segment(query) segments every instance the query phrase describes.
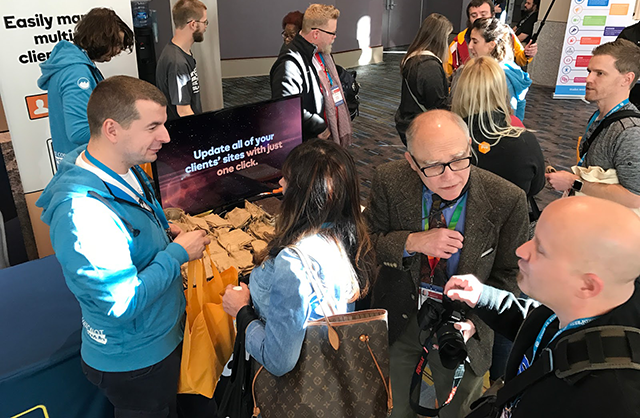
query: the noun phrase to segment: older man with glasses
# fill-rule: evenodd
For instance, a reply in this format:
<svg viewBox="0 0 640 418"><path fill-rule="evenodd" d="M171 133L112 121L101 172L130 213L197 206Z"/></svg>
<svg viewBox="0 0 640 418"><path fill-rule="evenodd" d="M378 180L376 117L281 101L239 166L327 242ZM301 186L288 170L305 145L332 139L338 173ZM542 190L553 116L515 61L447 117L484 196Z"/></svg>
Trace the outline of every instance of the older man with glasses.
<svg viewBox="0 0 640 418"><path fill-rule="evenodd" d="M272 98L279 98L298 94L302 95L303 118L302 127L303 141L314 138L331 139L344 146L351 144L351 127L349 113L336 67L330 54L337 32L337 20L340 14L339 10L331 5L311 4L304 13L301 31L281 51L270 72Z"/></svg>
<svg viewBox="0 0 640 418"><path fill-rule="evenodd" d="M180 0L173 6L172 13L175 28L175 32L173 37L163 50L158 62L156 70L156 83L167 99L168 104L167 109L168 120L174 120L184 116L202 113L199 78L196 67L196 61L191 51L193 44L197 42L202 42L209 23L207 16L207 6L199 0Z"/></svg>
<svg viewBox="0 0 640 418"><path fill-rule="evenodd" d="M526 241L529 221L525 193L515 185L489 172L470 166L473 158L468 127L459 116L444 110L432 110L417 116L408 129L406 160L390 162L377 168L365 216L370 227L378 261L383 267L373 290L372 306L388 309L392 382L394 405L392 417L416 417L409 404L409 393L412 376L423 350L422 345L427 334L420 332L417 318L418 310L429 295L440 291L451 275L474 274L484 283L519 294L516 281L518 269L515 249ZM462 332L467 348L466 371L451 403L440 412L439 417L464 417L469 411L471 402L481 395L483 375L490 369L494 332L471 312L455 327ZM440 406L444 403L451 390L454 372L442 366L437 350L429 354L428 361Z"/></svg>

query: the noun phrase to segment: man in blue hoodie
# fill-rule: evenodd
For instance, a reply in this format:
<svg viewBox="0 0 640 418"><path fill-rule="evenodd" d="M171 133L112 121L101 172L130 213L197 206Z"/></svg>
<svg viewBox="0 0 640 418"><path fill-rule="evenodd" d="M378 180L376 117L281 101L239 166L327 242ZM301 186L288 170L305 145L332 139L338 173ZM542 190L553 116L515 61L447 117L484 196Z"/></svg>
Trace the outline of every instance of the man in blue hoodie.
<svg viewBox="0 0 640 418"><path fill-rule="evenodd" d="M42 75L38 80L38 87L48 91L49 122L56 164L60 164L65 154L79 146L87 143L90 135L86 109L91 93L98 83L104 78L94 62L107 62L124 50L131 52L134 41L134 34L130 29L113 10L104 8L94 8L87 13L77 25L71 42L62 39L54 48L49 58L44 63L40 64Z"/></svg>
<svg viewBox="0 0 640 418"><path fill-rule="evenodd" d="M88 379L102 390L114 406L116 417L176 417L176 397L181 355L185 306L180 266L189 260L200 258L209 240L203 231L184 232L168 223L147 176L138 165L155 161L157 152L170 140L164 124L166 120L166 101L163 94L151 84L128 76L116 76L103 81L94 90L88 103L87 112L91 136L87 145L68 153L36 204L43 209L42 220L49 225L53 247L62 267L68 287L73 292L81 307L83 328L81 353L83 370Z"/></svg>

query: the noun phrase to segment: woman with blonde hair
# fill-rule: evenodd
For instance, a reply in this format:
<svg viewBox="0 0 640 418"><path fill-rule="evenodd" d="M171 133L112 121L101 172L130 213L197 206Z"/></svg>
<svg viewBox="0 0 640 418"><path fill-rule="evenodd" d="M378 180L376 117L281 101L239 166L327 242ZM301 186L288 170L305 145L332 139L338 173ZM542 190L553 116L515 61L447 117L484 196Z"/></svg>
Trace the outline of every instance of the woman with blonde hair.
<svg viewBox="0 0 640 418"><path fill-rule="evenodd" d="M448 57L448 37L453 28L451 22L444 16L437 13L432 13L424 20L417 34L401 62L400 67L402 77L401 100L395 116L396 128L403 142L406 146L406 138L405 133L412 120L419 114L427 110L448 108L449 100L449 86L442 62Z"/></svg>
<svg viewBox="0 0 640 418"><path fill-rule="evenodd" d="M504 72L496 60L490 57L473 58L466 63L458 80L452 99L452 111L462 117L468 124L472 140L472 147L477 154L477 165L512 182L524 190L530 199L544 187L544 158L538 142L533 133L522 128L513 126L511 122L509 103L507 103L508 91Z"/></svg>
<svg viewBox="0 0 640 418"><path fill-rule="evenodd" d="M513 49L513 35L510 28L495 18L478 19L471 25L469 49L473 57L490 56L499 62L505 74L509 93L509 103L514 113L521 121L524 120L526 102L525 97L532 82L528 74L524 71L514 62Z"/></svg>
<svg viewBox="0 0 640 418"><path fill-rule="evenodd" d="M539 215L539 210L533 196L541 191L545 183L545 167L543 154L535 135L523 128L513 126L508 101L508 90L504 71L496 60L487 56L469 60L465 65L459 77L452 98L452 111L462 117L468 125L472 141L472 149L477 157L477 166L493 173L519 186L527 195L531 225L530 234ZM495 380L504 374L506 362L513 343L500 335L496 335L493 348L492 365L490 371L490 379Z"/></svg>

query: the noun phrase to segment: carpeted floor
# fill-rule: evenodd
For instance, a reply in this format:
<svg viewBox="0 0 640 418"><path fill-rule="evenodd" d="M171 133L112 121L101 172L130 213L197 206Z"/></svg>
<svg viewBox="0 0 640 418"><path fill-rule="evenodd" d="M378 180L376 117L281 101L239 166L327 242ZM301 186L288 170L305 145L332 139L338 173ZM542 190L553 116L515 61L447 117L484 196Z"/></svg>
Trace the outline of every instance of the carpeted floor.
<svg viewBox="0 0 640 418"><path fill-rule="evenodd" d="M354 141L349 150L357 163L361 182L361 196L364 200L368 195L375 167L385 162L403 158L404 147L395 130L394 115L399 103L401 79L399 69L401 54L385 51L383 63L353 68L357 71L357 80L361 84L360 97L360 116L353 121ZM558 169L566 169L575 164L575 146L577 137L583 134L588 118L595 110L595 105L578 100L553 100L553 88L533 85L527 96L527 105L524 123L529 129L534 131L548 162ZM226 107L269 99L270 93L268 76L228 79L223 80L224 103ZM554 191L546 188L536 197L541 208L561 195Z"/></svg>

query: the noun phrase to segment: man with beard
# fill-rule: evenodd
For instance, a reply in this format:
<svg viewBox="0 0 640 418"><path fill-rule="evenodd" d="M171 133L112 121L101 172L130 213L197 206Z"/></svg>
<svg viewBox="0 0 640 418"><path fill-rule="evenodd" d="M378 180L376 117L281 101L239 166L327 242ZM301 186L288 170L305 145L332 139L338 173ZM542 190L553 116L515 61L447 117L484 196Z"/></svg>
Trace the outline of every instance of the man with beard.
<svg viewBox="0 0 640 418"><path fill-rule="evenodd" d="M346 115L341 110L346 109L344 97L335 66L330 55L332 45L336 37L337 22L340 12L333 5L311 4L304 13L302 29L281 53L271 69L270 76L272 98L279 98L298 94L302 94L303 120L302 128L304 141L316 137L327 139L332 136L329 120L325 120L324 114L331 113L338 128L346 122L349 127L350 138L350 121L347 110ZM329 103L336 108L336 112L327 112ZM342 130L335 135L342 137Z"/></svg>
<svg viewBox="0 0 640 418"><path fill-rule="evenodd" d="M566 171L548 172L545 176L556 191L580 192L584 194L610 200L631 208L640 208L640 115L637 108L629 101L630 90L636 83L640 75L640 49L631 42L624 39L618 39L613 42L603 44L594 49L592 57L587 67L589 74L586 81L585 99L590 102L595 102L598 108L589 121L579 146L580 161L573 171L582 175ZM613 171L618 180L613 183L609 170Z"/></svg>
<svg viewBox="0 0 640 418"><path fill-rule="evenodd" d="M520 43L527 44L531 38L534 28L534 24L537 22L540 3L540 0L527 0L524 4L524 13L522 18L513 29Z"/></svg>
<svg viewBox="0 0 640 418"><path fill-rule="evenodd" d="M173 37L163 50L157 65L156 76L157 87L164 93L168 103L167 110L168 120L174 120L187 115L198 114L202 112L199 80L196 68L196 61L191 51L192 45L196 42L202 42L208 25L207 14L207 7L200 0L179 0L173 7L172 12L175 28L175 32Z"/></svg>

